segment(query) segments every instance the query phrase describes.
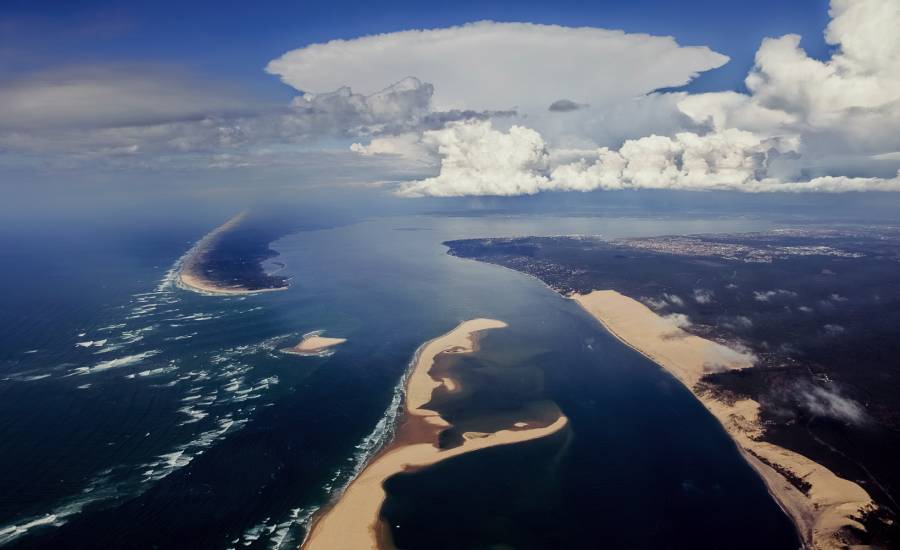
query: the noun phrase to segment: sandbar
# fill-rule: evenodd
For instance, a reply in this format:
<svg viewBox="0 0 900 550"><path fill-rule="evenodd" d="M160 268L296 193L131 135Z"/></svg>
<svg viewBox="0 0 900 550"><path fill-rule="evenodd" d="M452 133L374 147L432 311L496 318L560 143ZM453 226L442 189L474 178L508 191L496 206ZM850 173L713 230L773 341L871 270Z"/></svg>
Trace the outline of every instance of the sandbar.
<svg viewBox="0 0 900 550"><path fill-rule="evenodd" d="M347 341L345 338L331 338L321 336L319 332L304 335L299 343L294 346L289 348L285 348L281 350L284 353L300 355L317 355L331 348Z"/></svg>
<svg viewBox="0 0 900 550"><path fill-rule="evenodd" d="M860 515L876 506L866 491L856 483L839 477L828 469L802 455L762 440L764 430L759 419L759 403L748 398L726 403L704 389L700 379L710 371L747 368L753 365L752 356L740 351L686 332L672 321L658 315L640 302L611 290L600 290L585 294L575 294L570 297L621 341L656 363L682 383L720 423L731 437L744 457L763 479L770 493L793 521L806 548L834 549L847 547L848 542L842 535L848 527L865 530L859 519ZM800 491L787 476L809 483L808 491Z"/></svg>
<svg viewBox="0 0 900 550"><path fill-rule="evenodd" d="M451 380L453 386L450 390L455 391L460 383L445 375L436 379L429 374L438 356L445 353L471 353L477 349L477 337L482 331L507 327L504 322L488 319L474 319L462 323L451 331L422 345L417 352L412 370L407 380L403 415L392 442L378 453L344 491L337 501L316 518L302 548L315 550L352 549L357 550L387 548L393 548L389 528L383 524L379 514L386 496L383 485L388 478L398 473L426 467L459 455L486 448L514 444L546 437L565 429L569 420L560 413L551 423L517 422L512 429L502 429L493 433L467 432L460 445L445 450L437 447L439 433L450 425L439 413L427 408L435 389L448 386L447 381Z"/></svg>

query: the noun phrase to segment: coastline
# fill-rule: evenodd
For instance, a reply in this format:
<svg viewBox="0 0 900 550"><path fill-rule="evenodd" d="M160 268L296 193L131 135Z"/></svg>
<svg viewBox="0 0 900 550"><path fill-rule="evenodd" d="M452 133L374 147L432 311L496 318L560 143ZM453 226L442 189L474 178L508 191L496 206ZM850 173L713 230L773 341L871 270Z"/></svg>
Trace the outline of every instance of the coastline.
<svg viewBox="0 0 900 550"><path fill-rule="evenodd" d="M239 285L225 286L210 280L203 272L203 266L211 250L215 248L222 236L235 228L248 216L245 211L237 214L218 227L209 232L194 245L180 260L175 278L175 284L179 288L207 296L225 296L248 295L275 291L286 290L289 286L255 289L251 289Z"/></svg>
<svg viewBox="0 0 900 550"><path fill-rule="evenodd" d="M700 383L703 376L712 369L738 369L750 367L753 363L743 353L686 332L671 321L658 315L640 302L611 290L601 290L585 294L574 294L570 297L614 336L667 371L686 387L719 422L732 439L747 462L762 478L772 496L794 522L804 547L819 550L843 548L848 544L841 537L845 527L865 531L857 516L862 512L872 510L876 506L866 491L856 483L839 477L823 466L799 454L761 440L763 429L759 419L759 403L747 398L728 403L704 390ZM794 484L802 480L804 491Z"/></svg>
<svg viewBox="0 0 900 550"><path fill-rule="evenodd" d="M437 447L439 433L450 425L439 413L427 408L435 390L442 387L451 392L459 391L459 382L445 373L438 379L429 374L439 355L472 353L478 349L478 335L484 331L506 327L504 322L488 319L466 320L449 332L425 343L417 350L412 369L406 380L403 412L391 442L378 452L331 506L322 510L311 526L302 548L309 549L354 548L393 548L390 531L380 518L380 511L386 496L383 485L388 478L396 474L433 465L450 458L481 449L524 442L549 436L567 427L568 419L560 413L553 422L543 425L525 420L515 423L512 429L504 429L491 433L466 434L461 445L447 449Z"/></svg>

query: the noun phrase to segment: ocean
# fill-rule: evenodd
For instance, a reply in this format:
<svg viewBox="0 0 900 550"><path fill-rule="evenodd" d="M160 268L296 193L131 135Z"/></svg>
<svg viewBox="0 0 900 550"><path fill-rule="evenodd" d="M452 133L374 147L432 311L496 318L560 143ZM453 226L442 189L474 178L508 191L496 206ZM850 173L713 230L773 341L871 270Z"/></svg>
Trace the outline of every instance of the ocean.
<svg viewBox="0 0 900 550"><path fill-rule="evenodd" d="M794 529L719 425L672 377L607 334L579 308L534 279L511 270L448 256L442 241L474 237L579 234L617 237L764 230L772 224L758 218L568 217L517 215L456 216L438 213L345 220L287 231L270 245L278 254L263 266L291 279L289 290L237 297L200 296L172 284L177 261L194 242L227 218L179 223L153 222L129 232L101 231L88 227L61 235L50 230L24 232L5 244L3 291L10 299L0 315L0 545L16 548L288 548L298 546L313 513L339 491L388 437L398 407L400 383L418 346L469 318L490 316L510 326L485 338L482 353L496 361L541 372L543 397L555 401L571 421L563 446L538 443L474 453L431 469L391 479L386 515L402 548L759 548L798 548ZM311 331L349 340L321 357L301 357L278 352Z"/></svg>

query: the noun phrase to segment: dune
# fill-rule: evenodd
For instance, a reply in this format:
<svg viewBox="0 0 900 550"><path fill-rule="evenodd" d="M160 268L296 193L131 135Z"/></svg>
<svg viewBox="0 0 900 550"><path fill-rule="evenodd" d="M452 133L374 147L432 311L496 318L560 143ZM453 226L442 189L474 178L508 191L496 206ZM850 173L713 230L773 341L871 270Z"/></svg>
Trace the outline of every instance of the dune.
<svg viewBox="0 0 900 550"><path fill-rule="evenodd" d="M764 431L759 418L759 403L749 399L728 403L705 391L699 383L704 375L711 370L748 368L753 365L752 357L748 354L688 333L669 319L660 316L638 301L611 290L602 290L584 294L574 294L571 298L602 324L610 333L660 366L683 384L720 423L736 444L742 455L763 479L770 493L791 518L807 548L827 550L847 547L842 533L849 527L865 530L858 518L862 512L874 509L875 505L868 493L856 483L839 477L828 469L800 454L761 440ZM802 480L809 484L808 490L800 491L788 477Z"/></svg>

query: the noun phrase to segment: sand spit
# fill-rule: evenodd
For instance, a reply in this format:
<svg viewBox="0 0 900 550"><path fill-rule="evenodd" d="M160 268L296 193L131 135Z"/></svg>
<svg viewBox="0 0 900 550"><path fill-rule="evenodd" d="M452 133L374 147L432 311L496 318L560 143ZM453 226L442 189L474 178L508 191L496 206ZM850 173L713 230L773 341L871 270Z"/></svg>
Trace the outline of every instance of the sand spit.
<svg viewBox="0 0 900 550"><path fill-rule="evenodd" d="M456 447L442 450L436 446L439 433L450 424L438 413L426 408L435 389L442 387L455 392L459 386L458 381L446 376L436 379L429 374L438 356L447 353L471 353L477 349L477 337L481 331L506 327L504 322L487 319L475 319L462 323L451 331L422 345L417 352L415 363L407 381L403 416L391 443L378 453L333 505L315 520L303 547L308 550L359 549L393 548L389 529L380 519L380 511L386 496L382 483L394 474L432 465L455 456L485 448L513 444L545 437L563 430L567 425L568 419L561 414L552 422L545 424L529 421L517 422L512 429L505 429L490 433L466 434L463 443Z"/></svg>
<svg viewBox="0 0 900 550"><path fill-rule="evenodd" d="M321 336L321 332L314 332L305 335L297 345L289 348L285 348L281 350L284 353L307 356L308 355L320 355L334 347L347 341L345 338L331 338Z"/></svg>
<svg viewBox="0 0 900 550"><path fill-rule="evenodd" d="M288 287L284 287L257 289L249 289L238 285L224 286L208 279L203 268L210 252L215 248L222 236L239 225L247 216L247 212L240 212L218 227L207 234L190 249L180 261L175 281L176 285L180 288L204 295L213 296L227 296L257 294L257 293L284 290Z"/></svg>
<svg viewBox="0 0 900 550"><path fill-rule="evenodd" d="M613 291L606 290L572 295L573 299L615 336L665 369L687 387L718 420L735 442L748 463L760 474L774 498L793 520L806 547L817 550L845 548L844 527L865 528L857 519L863 511L874 509L875 505L866 491L856 483L839 477L823 466L799 454L761 440L763 429L759 419L759 403L749 399L727 403L704 391L698 383L710 369L734 369L752 366L752 360L748 355L686 332L664 317L659 316L640 302ZM800 479L810 485L805 492L794 486L789 478Z"/></svg>

